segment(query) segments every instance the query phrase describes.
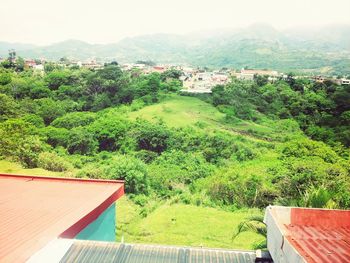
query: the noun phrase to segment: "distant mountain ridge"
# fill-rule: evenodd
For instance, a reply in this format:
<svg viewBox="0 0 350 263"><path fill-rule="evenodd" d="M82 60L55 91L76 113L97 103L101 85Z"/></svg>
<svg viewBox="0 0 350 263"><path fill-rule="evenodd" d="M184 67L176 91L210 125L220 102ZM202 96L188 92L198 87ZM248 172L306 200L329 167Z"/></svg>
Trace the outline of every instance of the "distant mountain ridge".
<svg viewBox="0 0 350 263"><path fill-rule="evenodd" d="M312 70L325 68L331 71L350 73L350 25L334 25L316 29L308 28L295 28L283 31L279 31L266 24L256 24L240 29L222 29L207 31L200 31L185 35L165 34L144 35L130 38L126 38L116 43L108 44L91 44L81 41L72 39L50 45L44 47L24 44L12 44L0 41L0 56L6 56L9 49L14 48L20 56L28 58L44 58L52 60L57 60L62 57L67 57L73 59L85 60L91 58L98 58L104 61L116 60L121 63L132 62L139 60L151 60L159 63L190 64L198 66L221 67L234 67L269 68L285 70Z"/></svg>

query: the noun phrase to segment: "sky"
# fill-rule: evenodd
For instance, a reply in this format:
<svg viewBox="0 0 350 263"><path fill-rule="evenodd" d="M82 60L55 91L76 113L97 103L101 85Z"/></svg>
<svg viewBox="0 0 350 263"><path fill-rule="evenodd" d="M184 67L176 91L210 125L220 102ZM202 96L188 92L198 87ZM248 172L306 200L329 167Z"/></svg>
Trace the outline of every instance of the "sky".
<svg viewBox="0 0 350 263"><path fill-rule="evenodd" d="M93 43L113 43L123 38L146 34L163 33L183 34L201 30L210 30L224 28L238 28L247 26L254 23L267 23L278 29L305 26L319 26L331 24L350 24L350 0L216 0L0 0L0 41L29 43L43 45L70 39L77 39Z"/></svg>

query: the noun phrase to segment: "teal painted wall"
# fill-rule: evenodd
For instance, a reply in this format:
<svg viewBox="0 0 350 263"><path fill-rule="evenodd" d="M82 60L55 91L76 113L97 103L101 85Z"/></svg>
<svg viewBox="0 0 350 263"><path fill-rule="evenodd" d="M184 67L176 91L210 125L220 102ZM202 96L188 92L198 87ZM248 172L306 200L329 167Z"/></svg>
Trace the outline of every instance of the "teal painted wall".
<svg viewBox="0 0 350 263"><path fill-rule="evenodd" d="M108 241L116 241L116 204L114 203L99 216L96 220L91 223L80 232L75 238L78 239L85 240Z"/></svg>

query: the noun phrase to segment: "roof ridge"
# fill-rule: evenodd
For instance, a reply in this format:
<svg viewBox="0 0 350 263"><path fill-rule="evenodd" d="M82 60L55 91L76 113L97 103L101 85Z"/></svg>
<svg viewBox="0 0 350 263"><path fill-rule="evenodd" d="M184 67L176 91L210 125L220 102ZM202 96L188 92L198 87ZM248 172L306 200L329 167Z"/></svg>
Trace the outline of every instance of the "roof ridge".
<svg viewBox="0 0 350 263"><path fill-rule="evenodd" d="M2 177L6 177L22 179L41 180L63 181L78 182L84 183L88 182L95 183L124 183L124 180L120 180L100 179L93 179L85 178L65 177L59 177L43 176L23 175L18 174L14 174L0 173L0 178Z"/></svg>

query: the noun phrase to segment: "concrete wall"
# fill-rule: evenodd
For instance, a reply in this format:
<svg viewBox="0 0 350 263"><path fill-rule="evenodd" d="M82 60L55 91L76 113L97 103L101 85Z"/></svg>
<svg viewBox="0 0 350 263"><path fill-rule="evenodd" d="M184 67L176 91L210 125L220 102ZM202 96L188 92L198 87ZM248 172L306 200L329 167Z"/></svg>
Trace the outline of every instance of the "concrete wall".
<svg viewBox="0 0 350 263"><path fill-rule="evenodd" d="M91 223L78 234L75 238L78 239L85 240L108 241L116 241L116 204L114 203L99 216L96 220Z"/></svg>

